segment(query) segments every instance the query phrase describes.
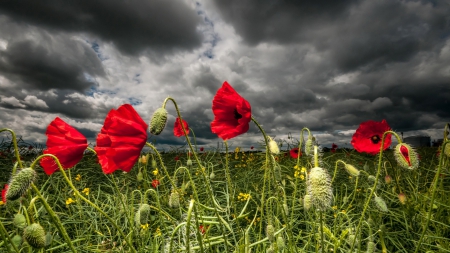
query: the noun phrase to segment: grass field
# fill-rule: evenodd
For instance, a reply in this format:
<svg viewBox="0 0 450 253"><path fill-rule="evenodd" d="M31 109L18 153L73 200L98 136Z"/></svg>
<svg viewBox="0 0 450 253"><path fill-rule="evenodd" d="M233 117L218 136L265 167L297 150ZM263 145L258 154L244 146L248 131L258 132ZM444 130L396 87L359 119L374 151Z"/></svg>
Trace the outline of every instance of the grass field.
<svg viewBox="0 0 450 253"><path fill-rule="evenodd" d="M24 168L31 166L37 172L37 177L19 200L3 202L0 208L1 233L0 252L386 252L450 252L450 180L448 155L441 155L437 147L416 149L420 159L418 169L408 170L398 165L391 149L384 151L381 156L364 154L348 149L326 150L306 155L302 144L303 154L297 159L291 158L289 150L299 146L299 139L277 140L282 151L278 154L266 153L264 142L256 143L254 149L244 152L238 147L221 148L195 147L195 154L179 151L187 148L158 152L154 149L147 149L129 173L118 171L108 175L104 174L94 152L86 151L81 161L71 169L48 176L35 160L43 152L38 148L19 140L18 145ZM324 206L310 201L307 189L308 173L315 167L323 168L330 182L331 202L319 199ZM7 183L13 170L20 171L11 141L4 141L0 147L0 187ZM44 230L26 232L32 223L38 223ZM39 249L30 246L34 239L43 247Z"/></svg>

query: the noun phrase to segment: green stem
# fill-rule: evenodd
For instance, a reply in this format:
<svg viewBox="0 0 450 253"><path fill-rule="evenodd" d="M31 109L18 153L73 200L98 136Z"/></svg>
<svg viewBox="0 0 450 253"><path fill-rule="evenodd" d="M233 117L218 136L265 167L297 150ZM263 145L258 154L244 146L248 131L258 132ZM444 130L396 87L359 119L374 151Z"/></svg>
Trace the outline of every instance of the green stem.
<svg viewBox="0 0 450 253"><path fill-rule="evenodd" d="M393 134L397 139L399 143L402 143L401 139L395 132L391 131L388 131L384 132L382 137L380 149L378 166L375 181L371 189L368 197L364 206L362 213L360 214L361 218L359 220L357 228L355 234L358 235L362 222L364 219L365 212L367 211L369 204L372 199L373 194L375 193L380 174L381 174L382 154L383 154L384 146L385 139L387 134ZM356 235L353 241L352 246L350 252L354 252L353 251L356 241L357 236Z"/></svg>
<svg viewBox="0 0 450 253"><path fill-rule="evenodd" d="M59 219L46 201L41 194L39 190L35 185L33 182L31 185L33 189L36 193L41 201L43 203L44 207L49 214L59 231L63 236L65 240L72 252L77 252L73 245L71 240L68 235L64 227Z"/></svg>
<svg viewBox="0 0 450 253"><path fill-rule="evenodd" d="M225 172L227 180L228 191L230 195L231 201L232 212L234 213L236 211L235 206L235 200L234 196L235 194L230 175L228 160L228 150L229 152L228 146L228 142L225 140L224 142L226 150L225 157Z"/></svg>
<svg viewBox="0 0 450 253"><path fill-rule="evenodd" d="M436 194L436 190L437 182L439 181L440 177L441 169L443 166L443 161L445 154L442 153L444 152L441 152L438 169L436 173L432 187L432 194L431 201L428 212L427 219L423 227L423 230L416 249L414 253L418 252L423 240L429 224L431 218L434 202ZM442 151L444 151L446 146L450 144L450 141L446 141L442 146Z"/></svg>
<svg viewBox="0 0 450 253"><path fill-rule="evenodd" d="M11 238L10 238L8 233L7 233L6 229L0 219L0 233L4 242L6 242L5 238L6 239L7 239L12 246L14 250L14 251L18 253L19 251L15 244L13 243ZM8 252L12 252L10 250L10 248L5 245L6 249L7 247Z"/></svg>
<svg viewBox="0 0 450 253"><path fill-rule="evenodd" d="M128 237L124 234L121 228L116 224L114 220L101 209L96 205L87 199L77 190L68 177L59 161L59 159L55 156L51 154L45 154L40 156L34 161L30 167L33 168L37 162L41 159L45 157L49 157L54 159L60 170L65 180L68 184L69 186L74 192L76 196L84 201L90 205L98 211L108 219L116 229L118 233L122 236L130 248L133 253L136 253L136 251Z"/></svg>
<svg viewBox="0 0 450 253"><path fill-rule="evenodd" d="M22 161L21 161L18 147L17 143L17 139L15 134L13 130L6 128L2 129L0 129L0 132L7 131L11 133L12 137L12 141L14 148L15 155L18 163L19 164L19 168L23 168L23 166ZM14 167L12 174L14 175L16 171L16 170Z"/></svg>

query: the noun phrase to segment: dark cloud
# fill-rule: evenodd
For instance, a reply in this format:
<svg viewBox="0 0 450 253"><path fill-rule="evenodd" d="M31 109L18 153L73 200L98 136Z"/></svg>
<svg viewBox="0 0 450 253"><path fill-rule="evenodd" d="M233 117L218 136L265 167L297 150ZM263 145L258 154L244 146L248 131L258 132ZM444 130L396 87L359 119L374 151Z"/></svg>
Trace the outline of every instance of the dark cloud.
<svg viewBox="0 0 450 253"><path fill-rule="evenodd" d="M33 40L13 41L8 44L8 48L4 51L0 51L0 72L18 85L24 88L41 90L60 89L69 89L77 91L82 91L88 88L94 84L92 81L86 78L86 74L93 76L104 76L103 68L99 60L92 49L80 42L65 38L56 38L57 42L49 36L44 36L45 40L37 42Z"/></svg>
<svg viewBox="0 0 450 253"><path fill-rule="evenodd" d="M8 0L0 2L0 12L11 17L15 22L31 24L44 28L68 32L87 32L104 40L112 42L122 51L129 54L136 54L147 48L158 50L171 50L176 48L189 50L200 45L202 36L195 30L199 20L194 10L190 9L183 1L171 0L159 0L147 1L129 0L69 1L62 2L57 0L45 1L12 1Z"/></svg>

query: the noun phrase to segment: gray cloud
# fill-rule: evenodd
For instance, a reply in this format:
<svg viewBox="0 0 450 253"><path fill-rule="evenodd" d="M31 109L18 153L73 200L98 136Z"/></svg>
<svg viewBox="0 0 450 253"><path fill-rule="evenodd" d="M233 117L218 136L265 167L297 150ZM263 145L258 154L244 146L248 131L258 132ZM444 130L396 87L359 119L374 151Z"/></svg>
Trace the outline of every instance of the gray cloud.
<svg viewBox="0 0 450 253"><path fill-rule="evenodd" d="M122 51L129 54L137 54L147 48L155 50L172 50L177 48L189 50L198 46L201 41L201 35L195 30L199 20L194 11L181 1L171 0L142 1L134 0L126 1L116 0L102 0L98 1L75 1L71 2L49 1L42 2L28 1L3 1L0 5L0 12L9 16L17 22L24 22L48 29L73 32L87 32L99 37L104 40L112 42Z"/></svg>

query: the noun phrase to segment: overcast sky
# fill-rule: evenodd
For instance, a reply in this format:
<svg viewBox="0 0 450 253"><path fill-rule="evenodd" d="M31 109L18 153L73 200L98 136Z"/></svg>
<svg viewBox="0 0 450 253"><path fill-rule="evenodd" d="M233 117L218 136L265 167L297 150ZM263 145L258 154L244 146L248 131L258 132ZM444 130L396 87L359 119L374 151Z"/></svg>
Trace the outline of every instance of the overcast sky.
<svg viewBox="0 0 450 253"><path fill-rule="evenodd" d="M46 126L58 116L79 130L93 143L109 110L130 102L144 120L148 121L168 95L177 101L183 116L197 136L197 144L206 147L216 147L219 140L209 129L214 116L211 109L213 96L226 79L251 104L253 116L259 121L270 136L285 140L290 133L297 139L303 126L311 129L320 143L325 146L335 143L342 147L348 147L352 135L362 121L385 119L394 130L407 136L425 134L434 139L442 138L445 123L450 122L450 6L449 0L411 1L379 0L346 1L326 0L309 1L271 0L117 0L69 1L1 0L0 6L0 128L9 127L26 140L35 143L46 143ZM184 145L185 139L173 137L173 126L176 114L173 105L169 103L167 108L170 115L167 127L160 136L152 137L162 147ZM252 123L249 132L230 140L230 146L255 147L262 139L258 130Z"/></svg>

